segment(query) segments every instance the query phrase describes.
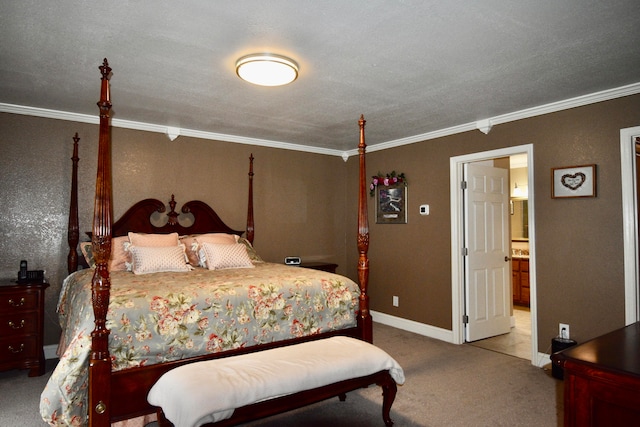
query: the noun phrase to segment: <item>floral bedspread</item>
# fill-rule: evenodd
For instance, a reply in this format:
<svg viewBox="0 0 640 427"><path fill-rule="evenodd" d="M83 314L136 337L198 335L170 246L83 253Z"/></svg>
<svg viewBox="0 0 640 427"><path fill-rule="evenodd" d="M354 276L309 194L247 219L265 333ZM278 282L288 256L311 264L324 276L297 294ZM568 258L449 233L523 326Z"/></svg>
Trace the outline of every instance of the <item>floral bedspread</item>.
<svg viewBox="0 0 640 427"><path fill-rule="evenodd" d="M135 275L129 272L111 272L111 293L106 326L111 330L109 347L114 371L259 344L355 326L359 289L358 285L345 277L325 272L270 263L256 263L254 268L219 270L209 271L200 267L190 272ZM58 304L58 311L63 334L61 338L61 357L41 396L40 411L44 420L53 426L84 425L87 411L88 364L90 356L90 334L94 327L94 317L91 300L91 281L94 270L82 270L71 275L65 280Z"/></svg>

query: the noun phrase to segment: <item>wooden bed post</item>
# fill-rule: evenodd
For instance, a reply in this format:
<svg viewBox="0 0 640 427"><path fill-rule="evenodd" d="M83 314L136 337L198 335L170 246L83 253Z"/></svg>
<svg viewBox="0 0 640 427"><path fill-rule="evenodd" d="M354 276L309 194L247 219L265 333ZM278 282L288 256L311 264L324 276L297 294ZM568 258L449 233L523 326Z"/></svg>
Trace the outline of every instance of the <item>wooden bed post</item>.
<svg viewBox="0 0 640 427"><path fill-rule="evenodd" d="M252 152L249 159L250 161L250 166L248 175L249 177L248 203L247 221L246 234L246 238L253 246L254 236L254 225L253 202L253 178L254 174L253 169L253 164L254 158Z"/></svg>
<svg viewBox="0 0 640 427"><path fill-rule="evenodd" d="M77 246L79 241L79 229L78 206L78 164L79 160L78 153L78 143L80 139L77 132L73 138L74 143L73 147L72 166L71 195L69 213L68 232L67 239L69 248L68 259L68 274L70 274L77 270L78 260Z"/></svg>
<svg viewBox="0 0 640 427"><path fill-rule="evenodd" d="M111 71L106 58L99 68L102 75L100 100L98 104L100 111L100 126L98 156L98 165L93 224L92 245L96 266L92 281L92 293L95 322L95 328L91 334L92 340L89 367L89 379L88 402L89 423L90 427L105 427L110 426L111 364L108 346L109 331L106 327L106 318L110 295L110 278L108 266L111 251L112 197L110 120L110 111L111 107L109 85L109 76Z"/></svg>
<svg viewBox="0 0 640 427"><path fill-rule="evenodd" d="M358 324L362 334L362 339L368 342L372 343L373 339L372 334L372 318L369 309L369 297L367 293L369 273L369 261L368 257L369 237L367 198L367 183L365 154L366 152L365 135L364 130L366 122L362 114L359 120L360 138L358 147L359 157L359 186L358 209L358 233L357 244L359 253L358 268L358 276L361 293L360 295Z"/></svg>

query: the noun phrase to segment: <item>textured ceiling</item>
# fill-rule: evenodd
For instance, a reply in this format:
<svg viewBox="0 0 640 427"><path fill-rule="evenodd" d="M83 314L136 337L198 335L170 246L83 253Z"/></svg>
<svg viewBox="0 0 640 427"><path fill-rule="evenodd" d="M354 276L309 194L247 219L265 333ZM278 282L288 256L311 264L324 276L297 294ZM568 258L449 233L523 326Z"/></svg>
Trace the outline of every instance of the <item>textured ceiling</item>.
<svg viewBox="0 0 640 427"><path fill-rule="evenodd" d="M357 120L362 113L367 120L367 145L387 143L572 98L640 83L640 2L636 0L519 0L377 1L373 0L283 1L124 1L116 2L79 0L50 2L24 0L3 2L0 14L0 104L15 105L97 116L100 76L97 68L106 56L113 70L111 82L114 119L222 134L229 137L251 138L341 151L352 150L357 144ZM292 56L300 65L300 78L288 86L273 88L258 87L243 82L235 75L234 61L245 54L264 51Z"/></svg>

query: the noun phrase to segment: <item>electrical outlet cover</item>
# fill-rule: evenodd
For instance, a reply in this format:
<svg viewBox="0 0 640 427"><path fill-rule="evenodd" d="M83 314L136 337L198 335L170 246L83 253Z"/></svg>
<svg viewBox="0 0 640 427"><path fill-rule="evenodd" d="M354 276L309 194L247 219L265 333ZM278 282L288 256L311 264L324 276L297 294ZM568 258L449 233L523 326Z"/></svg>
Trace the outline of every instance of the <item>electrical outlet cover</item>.
<svg viewBox="0 0 640 427"><path fill-rule="evenodd" d="M559 323L559 331L558 336L562 339L570 339L570 328L568 324Z"/></svg>

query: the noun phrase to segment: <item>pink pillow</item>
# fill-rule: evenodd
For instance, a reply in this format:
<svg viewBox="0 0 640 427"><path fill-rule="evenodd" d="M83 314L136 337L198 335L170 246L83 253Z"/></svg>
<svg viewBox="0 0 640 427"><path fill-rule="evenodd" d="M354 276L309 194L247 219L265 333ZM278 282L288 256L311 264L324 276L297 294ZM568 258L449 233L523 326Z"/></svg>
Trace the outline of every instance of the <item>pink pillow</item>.
<svg viewBox="0 0 640 427"><path fill-rule="evenodd" d="M177 233L163 234L149 234L129 232L128 237L130 243L135 246L142 247L159 247L176 246L180 244L178 235Z"/></svg>
<svg viewBox="0 0 640 427"><path fill-rule="evenodd" d="M109 271L127 271L128 269L127 264L131 264L131 258L130 254L126 249L125 244L129 242L129 240L127 236L118 237L112 238L112 245L110 258L109 265Z"/></svg>
<svg viewBox="0 0 640 427"><path fill-rule="evenodd" d="M211 233L207 234L203 234L196 236L196 240L201 244L203 243L226 244L234 244L238 242L238 236L234 234L216 233Z"/></svg>

